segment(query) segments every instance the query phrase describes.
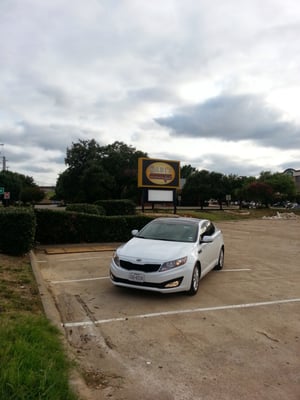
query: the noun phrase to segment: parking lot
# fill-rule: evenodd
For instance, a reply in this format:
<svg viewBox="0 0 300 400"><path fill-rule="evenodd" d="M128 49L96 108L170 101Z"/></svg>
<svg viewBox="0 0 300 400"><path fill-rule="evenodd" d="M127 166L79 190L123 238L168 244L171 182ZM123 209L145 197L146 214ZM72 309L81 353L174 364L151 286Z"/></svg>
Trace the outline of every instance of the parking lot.
<svg viewBox="0 0 300 400"><path fill-rule="evenodd" d="M72 353L85 379L87 386L80 386L85 399L152 400L240 400L245 399L300 400L300 220L261 220L219 223L225 238L225 265L223 271L212 271L201 281L198 294L193 297L182 294L167 295L113 287L108 276L110 259L116 244L85 246L41 247L36 250L32 262L40 281L42 296L48 316L62 325Z"/></svg>

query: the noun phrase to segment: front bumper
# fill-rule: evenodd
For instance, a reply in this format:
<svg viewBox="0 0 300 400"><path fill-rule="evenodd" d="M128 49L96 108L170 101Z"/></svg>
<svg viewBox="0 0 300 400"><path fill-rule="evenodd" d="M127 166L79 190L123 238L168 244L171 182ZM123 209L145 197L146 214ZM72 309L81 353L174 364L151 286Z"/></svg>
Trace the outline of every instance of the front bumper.
<svg viewBox="0 0 300 400"><path fill-rule="evenodd" d="M114 285L119 286L152 291L163 293L170 293L184 291L188 291L190 288L192 274L187 265L162 272L146 273L138 271L127 270L117 266L112 260L110 268L110 277L111 281Z"/></svg>

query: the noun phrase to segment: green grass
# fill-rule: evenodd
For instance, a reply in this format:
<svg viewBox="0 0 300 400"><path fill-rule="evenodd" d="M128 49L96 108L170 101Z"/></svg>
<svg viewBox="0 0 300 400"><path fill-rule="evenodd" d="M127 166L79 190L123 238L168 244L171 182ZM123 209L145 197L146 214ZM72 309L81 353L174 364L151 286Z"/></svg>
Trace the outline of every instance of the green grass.
<svg viewBox="0 0 300 400"><path fill-rule="evenodd" d="M54 399L69 400L75 399L75 397L70 391L68 384L68 373L70 365L65 356L59 337L58 331L44 318L40 316L16 316L13 318L1 320L0 339L1 346L0 351L0 398L8 400L16 399L21 400L45 399L54 400Z"/></svg>
<svg viewBox="0 0 300 400"><path fill-rule="evenodd" d="M31 266L27 257L11 257L0 254L0 400L75 400L76 396L72 392L69 386L69 373L72 366L64 351L59 331L48 321L44 315L37 287L31 270Z"/></svg>
<svg viewBox="0 0 300 400"><path fill-rule="evenodd" d="M267 208L257 209L227 209L223 210L215 209L205 209L202 211L199 209L182 209L178 208L175 214L182 216L199 218L204 219L209 219L213 221L239 220L246 219L259 219L264 217L264 216L268 217L277 215L277 212L282 213L293 213L300 216L300 210ZM158 208L153 211L146 211L150 215L155 214L155 216L159 216L160 213L166 215L172 215L173 211L172 209L160 209Z"/></svg>
<svg viewBox="0 0 300 400"><path fill-rule="evenodd" d="M281 213L290 213L292 212L297 215L300 215L300 210L278 209L265 208L261 209L253 209L231 210L215 210L209 211L205 210L201 211L178 212L182 215L206 219L214 221L238 220L249 219L260 219L264 217L269 217L276 216L278 212Z"/></svg>

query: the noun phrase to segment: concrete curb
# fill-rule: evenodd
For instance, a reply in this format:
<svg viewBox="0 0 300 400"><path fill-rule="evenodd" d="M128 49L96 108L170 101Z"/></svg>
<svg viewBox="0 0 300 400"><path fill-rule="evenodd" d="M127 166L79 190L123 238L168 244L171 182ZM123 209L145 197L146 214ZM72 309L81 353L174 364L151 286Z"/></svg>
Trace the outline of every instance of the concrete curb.
<svg viewBox="0 0 300 400"><path fill-rule="evenodd" d="M32 268L38 287L43 307L47 318L64 334L65 334L64 328L62 327L60 315L54 301L53 297L51 293L47 287L42 277L38 264L36 256L32 249L29 254L30 256L30 260Z"/></svg>
<svg viewBox="0 0 300 400"><path fill-rule="evenodd" d="M57 327L62 334L62 339L67 352L71 352L72 354L71 359L74 359L74 355L66 338L66 333L64 328L61 322L61 318L52 295L45 283L40 272L37 260L35 253L31 250L29 254L32 268L38 287L41 298L42 303L46 317ZM76 367L71 369L69 379L70 385L75 393L76 393L79 399L94 400L94 398L91 393L82 376Z"/></svg>

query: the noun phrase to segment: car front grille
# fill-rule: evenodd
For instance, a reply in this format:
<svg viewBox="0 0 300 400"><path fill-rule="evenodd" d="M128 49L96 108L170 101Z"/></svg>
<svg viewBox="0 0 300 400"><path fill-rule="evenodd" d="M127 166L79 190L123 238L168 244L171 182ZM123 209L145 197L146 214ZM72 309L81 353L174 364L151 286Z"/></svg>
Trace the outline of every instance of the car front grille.
<svg viewBox="0 0 300 400"><path fill-rule="evenodd" d="M159 264L140 264L132 263L128 261L122 260L120 260L120 266L125 269L128 270L132 270L146 272L144 273L156 272L158 271L161 265Z"/></svg>

